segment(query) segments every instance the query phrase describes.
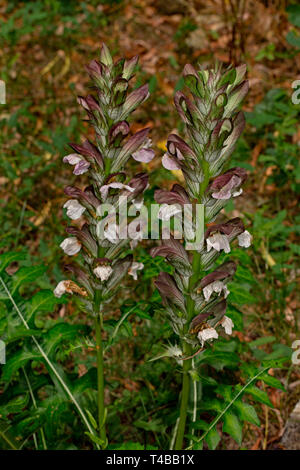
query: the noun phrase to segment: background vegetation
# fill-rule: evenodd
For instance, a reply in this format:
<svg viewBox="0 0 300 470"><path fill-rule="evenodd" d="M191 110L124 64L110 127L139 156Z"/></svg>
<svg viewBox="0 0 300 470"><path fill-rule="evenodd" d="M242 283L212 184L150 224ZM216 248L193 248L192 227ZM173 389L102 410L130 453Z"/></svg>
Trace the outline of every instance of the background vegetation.
<svg viewBox="0 0 300 470"><path fill-rule="evenodd" d="M0 78L6 82L7 104L0 107L0 250L1 256L0 334L8 345L6 366L0 366L0 447L90 449L91 445L72 402L44 362L29 346L33 334L59 370L92 423L95 412L95 360L91 319L72 302L54 299L50 291L64 277L62 252L59 245L65 235L67 219L61 208L65 200L64 186L71 183L69 169L61 164L69 141L79 142L84 135L93 136L76 101L76 96L88 94L89 81L84 65L97 56L103 40L118 57L140 54L140 68L137 73L135 87L148 81L152 95L135 115L134 131L149 125L157 156L150 164L139 168L150 172L150 188L146 197L151 203L155 187L170 188L181 176L162 169L161 160L167 135L181 125L173 106L173 92L183 87L181 72L186 62L208 66L216 61L247 64L250 90L245 106L247 126L235 152L233 166L243 166L250 172L244 197L224 209L230 217L241 216L254 235L254 245L246 252L235 248L232 257L242 262L230 287L229 312L236 326L233 336L218 343L214 356L204 358L200 371L198 419L194 435L198 436L231 399L233 393L255 375L262 360L279 360L281 364L247 390L249 409L242 405L224 424L217 423L204 446L231 449L278 449L284 425L300 394L300 368L290 363L291 343L300 338L297 290L300 217L298 210L299 178L300 105L291 103L292 84L300 75L300 8L295 1L213 0L209 1L161 0L71 1L53 0L20 2L2 1L0 8ZM107 339L122 318L113 341L107 342L106 368L108 427L112 448L168 448L172 429L176 420L179 388L171 359L147 362L162 351L162 345L173 340L171 328L159 311L161 300L152 280L160 270L162 261L155 261L149 256L150 244L142 242L136 256L145 266L138 283L128 278L122 292L123 304L117 298L113 310L107 313ZM20 324L20 313L26 316L28 329ZM8 286L19 312L3 286Z"/></svg>

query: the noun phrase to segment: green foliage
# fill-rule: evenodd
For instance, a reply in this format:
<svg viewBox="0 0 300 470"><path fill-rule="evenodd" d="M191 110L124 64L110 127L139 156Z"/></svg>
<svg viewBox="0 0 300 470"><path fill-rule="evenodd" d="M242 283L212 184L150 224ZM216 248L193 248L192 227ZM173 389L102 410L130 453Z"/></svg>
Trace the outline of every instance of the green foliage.
<svg viewBox="0 0 300 470"><path fill-rule="evenodd" d="M88 333L88 327L84 325L73 325L61 320L43 322L43 328L37 327L36 314L49 315L57 304L61 304L66 301L56 298L50 290L38 290L28 299L22 295L23 288L37 279L45 272L45 266L21 266L13 276L7 274L6 270L14 261L22 262L26 254L17 252L0 255L0 302L1 335L6 347L6 363L1 366L0 385L3 389L0 398L1 437L0 446L10 447L10 436L19 441L18 447L33 438L36 448L43 448L44 439L37 438L36 433L43 435L49 448L68 448L67 437L69 427L78 426L77 422L80 417L93 435L93 427L88 421L81 404L85 401L88 388L77 396L78 379L73 375L62 370L60 361L67 358L65 351L77 338Z"/></svg>

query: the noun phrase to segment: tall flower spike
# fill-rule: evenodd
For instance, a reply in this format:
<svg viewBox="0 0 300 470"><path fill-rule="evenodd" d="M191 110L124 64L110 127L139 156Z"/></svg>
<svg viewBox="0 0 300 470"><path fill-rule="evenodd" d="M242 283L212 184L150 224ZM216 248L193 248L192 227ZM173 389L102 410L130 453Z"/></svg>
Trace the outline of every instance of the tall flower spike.
<svg viewBox="0 0 300 470"><path fill-rule="evenodd" d="M175 107L186 126L188 142L172 133L167 140L167 152L162 159L163 166L168 170L181 169L185 180L185 188L177 184L170 191L158 190L155 194L156 201L164 204L164 212L171 217L178 216L173 207L183 207L187 204L202 204L204 208L204 224L208 225L202 236L202 244L195 245L191 251L186 231L183 243L173 239L163 240L161 246L152 249L152 256L161 255L173 268L173 276L161 272L156 282L175 333L179 336L183 353L183 388L181 398L180 416L176 436L175 449L182 449L187 414L186 410L189 392L189 378L193 365L191 358L201 350L207 348L218 339L221 331L230 334L234 325L231 319L225 316L226 310L226 299L230 293L226 285L232 278L236 269L236 264L230 261L207 273L222 252L229 253L231 249L231 244L236 238L240 246L250 246L251 236L238 217L225 222L212 224L225 204L232 198L242 194L242 185L247 178L246 170L238 167L230 168L230 156L243 129L245 121L240 105L248 90L248 83L244 78L246 70L245 66L224 70L218 64L212 70L197 70L188 63L183 70L184 81L189 91L189 97L179 90L174 96ZM196 215L198 211L193 210L188 221L190 227L197 227Z"/></svg>
<svg viewBox="0 0 300 470"><path fill-rule="evenodd" d="M87 139L81 143L70 143L73 152L63 158L63 162L72 165L74 175L84 174L90 183L85 189L69 186L65 187L65 193L71 198L63 204L67 215L71 220L84 219L83 224L68 227L67 231L70 236L63 241L60 246L68 256L83 256L81 267L68 265L68 270L82 287L70 280L62 280L55 289L55 295L60 297L65 293L76 293L81 300L82 309L94 316L97 345L98 393L98 416L99 442L104 449L107 444L105 425L105 418L103 382L102 336L104 307L115 295L124 276L128 273L136 280L138 271L142 269L142 263L133 262L131 254L124 257L124 248L129 245L128 230L121 238L121 230L128 227L117 227L116 218L120 211L120 195L125 204L137 200L141 205L144 192L148 184L148 176L143 172L130 177L123 171L130 157L139 162L148 162L155 156L148 136L149 128L141 130L130 136L130 127L127 120L132 112L149 97L148 85L144 85L129 93L129 86L138 58L136 57L128 61L120 60L114 63L108 48L103 43L99 60L94 60L86 67L94 84L95 96L78 97L78 102L87 114L88 119L95 131L95 143ZM114 214L108 214L102 208L102 204L109 204L114 210Z"/></svg>

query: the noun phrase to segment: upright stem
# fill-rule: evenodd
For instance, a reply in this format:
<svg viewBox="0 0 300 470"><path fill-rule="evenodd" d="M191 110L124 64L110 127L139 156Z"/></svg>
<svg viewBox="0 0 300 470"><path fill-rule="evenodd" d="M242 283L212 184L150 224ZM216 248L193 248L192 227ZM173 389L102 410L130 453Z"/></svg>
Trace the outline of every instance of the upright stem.
<svg viewBox="0 0 300 470"><path fill-rule="evenodd" d="M182 449L186 423L190 388L190 382L191 378L189 372L192 367L192 358L187 360L183 361L183 376L181 397L179 421L176 440L175 443L175 450L180 450ZM189 284L189 291L191 291L194 285L197 280L199 271L200 263L200 255L198 252L194 252L193 261L193 274L190 279ZM187 300L187 312L188 320L186 324L188 329L190 321L193 317L194 313L194 303L190 295ZM184 356L190 356L192 349L190 344L184 341L183 342L183 352Z"/></svg>
<svg viewBox="0 0 300 470"><path fill-rule="evenodd" d="M98 313L96 319L95 323L96 333L96 339L97 361L97 392L98 414L98 423L100 438L104 441L104 445L106 445L106 437L105 418L104 395L104 369L103 356L102 333L102 320L101 313Z"/></svg>
<svg viewBox="0 0 300 470"><path fill-rule="evenodd" d="M181 396L180 411L179 421L174 449L175 450L180 450L182 449L186 423L188 402L189 400L190 384L190 380L189 371L191 367L191 358L183 362L183 376ZM184 355L190 355L191 348L189 344L185 343Z"/></svg>

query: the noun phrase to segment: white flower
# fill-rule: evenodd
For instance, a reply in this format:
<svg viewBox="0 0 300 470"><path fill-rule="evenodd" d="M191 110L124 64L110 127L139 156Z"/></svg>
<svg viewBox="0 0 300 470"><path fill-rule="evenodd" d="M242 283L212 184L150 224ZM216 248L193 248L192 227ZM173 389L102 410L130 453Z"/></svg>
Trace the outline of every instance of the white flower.
<svg viewBox="0 0 300 470"><path fill-rule="evenodd" d="M229 253L230 251L230 246L229 241L226 235L222 234L218 232L207 238L207 252L208 252L213 248L218 251L220 251L223 249L225 253Z"/></svg>
<svg viewBox="0 0 300 470"><path fill-rule="evenodd" d="M60 246L66 254L70 255L70 256L74 255L79 252L81 248L81 244L77 239L76 237L67 237L60 245Z"/></svg>
<svg viewBox="0 0 300 470"><path fill-rule="evenodd" d="M251 245L252 237L252 236L246 229L244 232L239 235L238 236L238 242L239 246L247 248Z"/></svg>
<svg viewBox="0 0 300 470"><path fill-rule="evenodd" d="M81 161L82 159L81 155L74 153L68 155L63 158L63 162L68 163L72 165L75 165Z"/></svg>
<svg viewBox="0 0 300 470"><path fill-rule="evenodd" d="M66 202L63 207L67 209L67 216L73 220L79 219L86 209L86 208L81 205L76 199L71 199Z"/></svg>
<svg viewBox="0 0 300 470"><path fill-rule="evenodd" d="M107 280L111 275L113 271L114 270L110 267L112 266L102 265L103 266L99 265L101 266L96 267L93 271L97 278L101 278L100 279L102 282Z"/></svg>
<svg viewBox="0 0 300 470"><path fill-rule="evenodd" d="M125 189L131 192L135 191L133 190L136 190L128 185L126 185L118 182L114 182L106 185L103 185L100 189L101 194L104 201L106 199L108 194L109 188L118 189Z"/></svg>
<svg viewBox="0 0 300 470"><path fill-rule="evenodd" d="M174 204L168 205L170 204L162 204L159 210L158 214L158 218L164 221L166 221L170 219L172 217L180 213L181 213L181 208Z"/></svg>
<svg viewBox="0 0 300 470"><path fill-rule="evenodd" d="M65 284L69 282L70 281L62 280L64 281L60 281L56 287L53 292L55 297L56 297L60 298L63 294L67 292L67 284Z"/></svg>
<svg viewBox="0 0 300 470"><path fill-rule="evenodd" d="M219 293L218 294L219 296L223 289L224 293L224 298L226 298L228 296L229 292L226 285L221 281L214 281L203 288L203 294L206 301L210 301L209 300L213 292Z"/></svg>
<svg viewBox="0 0 300 470"><path fill-rule="evenodd" d="M222 326L225 330L226 334L230 335L232 334L232 330L234 326L234 324L232 320L229 317L225 316L224 316L220 324L222 325Z"/></svg>
<svg viewBox="0 0 300 470"><path fill-rule="evenodd" d="M56 287L53 292L56 297L60 298L63 294L67 293L71 294L75 293L85 297L88 295L86 290L80 287L74 282L71 280L62 280L64 281L60 281Z"/></svg>
<svg viewBox="0 0 300 470"><path fill-rule="evenodd" d="M137 271L142 270L144 268L144 264L139 262L133 262L128 272L128 274L132 276L135 279L133 280L137 280Z"/></svg>
<svg viewBox="0 0 300 470"><path fill-rule="evenodd" d="M198 338L201 344L201 346L203 346L205 341L212 339L216 339L218 338L218 334L216 330L214 328L210 327L203 330L198 333Z"/></svg>

